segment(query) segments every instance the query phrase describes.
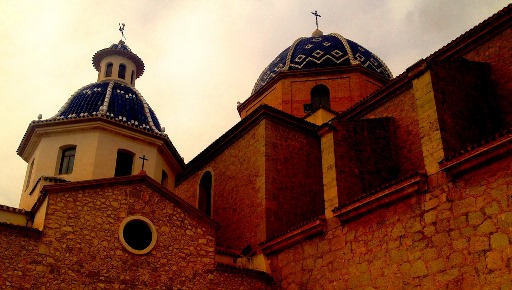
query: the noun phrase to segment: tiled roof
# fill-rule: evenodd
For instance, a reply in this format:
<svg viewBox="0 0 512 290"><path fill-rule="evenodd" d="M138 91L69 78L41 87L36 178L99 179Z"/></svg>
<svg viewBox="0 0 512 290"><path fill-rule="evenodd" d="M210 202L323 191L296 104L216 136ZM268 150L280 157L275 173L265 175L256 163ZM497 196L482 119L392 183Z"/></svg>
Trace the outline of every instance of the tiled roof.
<svg viewBox="0 0 512 290"><path fill-rule="evenodd" d="M4 228L3 229L15 231L22 231L26 233L38 235L42 234L42 231L38 229L26 226L15 225L15 224L4 222L0 222L0 226Z"/></svg>
<svg viewBox="0 0 512 290"><path fill-rule="evenodd" d="M83 87L73 94L59 111L52 119L62 119L92 116L103 116L114 119L141 129L148 129L156 133L163 133L161 126L154 112L141 95L135 88L115 81L104 81L90 84Z"/></svg>
<svg viewBox="0 0 512 290"><path fill-rule="evenodd" d="M259 243L260 246L265 244L271 241L290 233L303 227L306 225L310 224L319 220L325 219L325 216L321 215L323 216L316 216L312 218L306 220L297 225L292 227L285 231L271 237L262 242Z"/></svg>
<svg viewBox="0 0 512 290"><path fill-rule="evenodd" d="M0 204L0 210L2 210L7 211L20 213L25 214L26 212L28 212L23 209L12 207L5 205Z"/></svg>
<svg viewBox="0 0 512 290"><path fill-rule="evenodd" d="M470 144L464 148L450 156L447 156L438 163L442 164L448 162L473 150L478 148L483 147L488 144L505 137L508 136L512 135L512 127L500 131L495 134L488 137L482 139L480 142L476 143Z"/></svg>
<svg viewBox="0 0 512 290"><path fill-rule="evenodd" d="M326 35L307 37L297 39L292 45L283 51L263 70L256 83L252 92L253 94L270 81L281 71L287 71L302 70L343 66L360 65L383 76L388 79L392 79L392 73L382 60L374 54L362 46L355 42L345 38L338 34L333 33Z"/></svg>

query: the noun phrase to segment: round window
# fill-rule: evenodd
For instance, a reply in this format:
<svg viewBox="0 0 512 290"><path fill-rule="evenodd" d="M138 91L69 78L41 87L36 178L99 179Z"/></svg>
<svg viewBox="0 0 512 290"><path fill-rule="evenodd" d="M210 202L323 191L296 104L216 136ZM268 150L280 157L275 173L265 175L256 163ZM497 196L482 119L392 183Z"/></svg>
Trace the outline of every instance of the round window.
<svg viewBox="0 0 512 290"><path fill-rule="evenodd" d="M119 231L119 235L122 245L129 251L136 254L144 254L149 252L153 248L156 243L157 234L154 226L151 221L146 218L142 216L131 216L124 219L120 226Z"/></svg>

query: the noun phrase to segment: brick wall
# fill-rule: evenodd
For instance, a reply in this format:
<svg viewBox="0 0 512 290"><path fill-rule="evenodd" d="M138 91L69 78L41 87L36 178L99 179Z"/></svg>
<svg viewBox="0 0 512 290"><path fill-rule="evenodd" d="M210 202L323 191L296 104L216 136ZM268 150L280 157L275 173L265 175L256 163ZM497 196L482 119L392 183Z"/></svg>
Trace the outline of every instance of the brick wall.
<svg viewBox="0 0 512 290"><path fill-rule="evenodd" d="M248 104L246 108L239 113L243 119L261 104L266 104L298 117L302 117L306 115L304 111L304 104L311 103L311 90L315 85L322 84L327 86L330 91L331 109L340 112L345 110L355 103L384 85L382 79L366 73L361 73L360 68L354 68L346 67L342 71L334 72L318 72L314 74L308 72L306 76L296 75L285 76L273 86L258 99L252 100L253 104Z"/></svg>
<svg viewBox="0 0 512 290"><path fill-rule="evenodd" d="M303 105L311 102L311 91L313 87L319 84L326 85L330 91L330 108L335 111L342 112L383 85L381 81L363 74L357 72L353 72L334 76L299 78L291 80L283 80L290 84L288 91L282 92L286 95L289 95L290 110L283 110L295 116L302 117L305 115ZM286 100L285 96L283 99Z"/></svg>

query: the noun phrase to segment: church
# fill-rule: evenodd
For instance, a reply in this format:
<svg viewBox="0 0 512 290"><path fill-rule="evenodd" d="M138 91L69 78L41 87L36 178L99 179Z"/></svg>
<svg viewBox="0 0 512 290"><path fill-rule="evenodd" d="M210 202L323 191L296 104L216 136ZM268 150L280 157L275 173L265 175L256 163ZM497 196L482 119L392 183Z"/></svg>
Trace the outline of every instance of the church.
<svg viewBox="0 0 512 290"><path fill-rule="evenodd" d="M265 66L250 95L236 107L241 120L186 164L153 110L134 83L145 73L144 61L122 40L96 52L91 61L98 74L97 80L76 90L50 118L31 121L16 153L28 164L18 209L0 204L0 289L452 289L512 289L512 4L394 77L382 59L354 40L316 29L311 36L298 38Z"/></svg>

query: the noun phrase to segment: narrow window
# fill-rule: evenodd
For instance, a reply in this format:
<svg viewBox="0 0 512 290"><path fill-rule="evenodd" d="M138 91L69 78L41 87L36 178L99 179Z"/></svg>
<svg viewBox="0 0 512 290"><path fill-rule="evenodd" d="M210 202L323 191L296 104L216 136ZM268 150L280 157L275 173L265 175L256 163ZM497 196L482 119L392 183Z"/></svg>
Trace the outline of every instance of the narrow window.
<svg viewBox="0 0 512 290"><path fill-rule="evenodd" d="M71 174L73 171L74 162L76 151L76 147L70 147L63 150L62 149L61 162L60 160L59 174Z"/></svg>
<svg viewBox="0 0 512 290"><path fill-rule="evenodd" d="M198 208L198 209L203 212L208 216L211 216L212 210L211 212L212 204L212 174L208 171L203 174L199 184Z"/></svg>
<svg viewBox="0 0 512 290"><path fill-rule="evenodd" d="M131 75L131 80L130 82L133 86L134 83L135 77L135 72L136 71L132 70Z"/></svg>
<svg viewBox="0 0 512 290"><path fill-rule="evenodd" d="M123 79L125 79L126 67L126 65L122 64L119 65L118 78Z"/></svg>
<svg viewBox="0 0 512 290"><path fill-rule="evenodd" d="M330 108L330 92L328 87L324 85L320 84L312 88L311 93L311 99L312 111L315 111L322 107L325 108Z"/></svg>
<svg viewBox="0 0 512 290"><path fill-rule="evenodd" d="M113 64L112 63L108 63L106 68L105 77L111 77L112 75Z"/></svg>
<svg viewBox="0 0 512 290"><path fill-rule="evenodd" d="M132 174L132 170L134 154L132 152L125 150L121 149L117 151L117 155L115 172L115 176L127 176Z"/></svg>
<svg viewBox="0 0 512 290"><path fill-rule="evenodd" d="M168 185L168 176L165 170L162 170L161 185L165 187L169 186Z"/></svg>
<svg viewBox="0 0 512 290"><path fill-rule="evenodd" d="M28 172L27 178L25 182L25 190L27 189L30 183L32 173L35 159L33 159L30 164Z"/></svg>

